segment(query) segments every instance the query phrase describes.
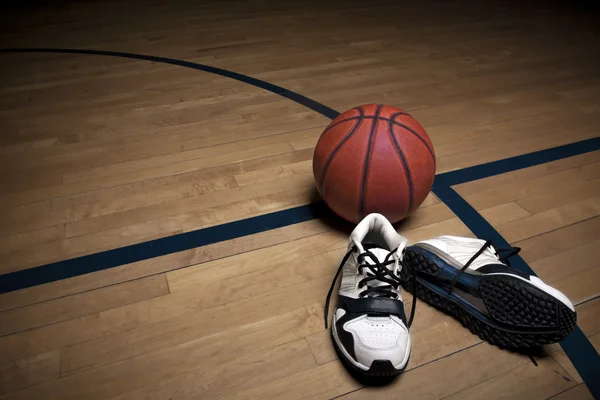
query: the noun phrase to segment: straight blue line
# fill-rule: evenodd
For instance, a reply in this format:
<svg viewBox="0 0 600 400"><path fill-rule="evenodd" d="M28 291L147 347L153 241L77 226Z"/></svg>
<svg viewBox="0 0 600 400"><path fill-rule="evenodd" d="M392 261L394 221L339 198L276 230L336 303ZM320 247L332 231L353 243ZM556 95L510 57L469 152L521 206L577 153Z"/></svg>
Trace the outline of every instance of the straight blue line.
<svg viewBox="0 0 600 400"><path fill-rule="evenodd" d="M588 339L577 325L573 332L566 338L560 344L580 375L587 387L595 398L600 398L600 356ZM507 241L494 229L492 225L451 187L441 185L434 188L434 194L440 198L451 199L444 202L478 238L484 238L493 242L495 247L509 247ZM522 257L516 255L511 258L511 266L531 275L536 275Z"/></svg>
<svg viewBox="0 0 600 400"><path fill-rule="evenodd" d="M278 228L317 218L327 211L323 202L313 204L220 225L183 234L171 236L121 248L14 272L0 276L0 294L89 273L160 256ZM488 177L600 149L600 137L566 145L437 175L432 190L479 237L485 237L500 245L506 243L499 233L474 209L450 187L454 185ZM338 112L300 94L252 77L210 66L174 59L129 53L94 50L30 48L26 49L0 49L0 52L27 53L65 53L110 56L165 63L216 74L250 84L292 100L332 119L338 116ZM600 361L598 353L577 326L574 331L561 345L594 396L600 399ZM515 267L533 274L532 269L518 256L513 263Z"/></svg>
<svg viewBox="0 0 600 400"><path fill-rule="evenodd" d="M202 229L101 252L9 273L0 276L0 293L5 293L116 267L127 264L204 246L287 226L318 218L324 215L327 209L323 201L311 204L284 210Z"/></svg>
<svg viewBox="0 0 600 400"><path fill-rule="evenodd" d="M0 275L0 294L35 286L148 259L240 237L316 218L325 212L326 206L320 202L211 227L119 248L61 261ZM588 140L541 151L547 156L539 157L537 152L465 169L477 172L469 172L472 179L481 179L485 170L491 175L516 170L507 160L530 158L540 163L548 162L548 155L552 155L554 160L594 150L600 143L599 139L593 141ZM437 175L432 191L444 202L448 202L458 195L454 190L444 191L448 187L447 182L467 181L454 178L460 171ZM521 168L537 165L529 162L521 162Z"/></svg>
<svg viewBox="0 0 600 400"><path fill-rule="evenodd" d="M600 150L600 137L589 139L569 144L508 158L454 171L438 174L435 179L435 184L442 186L451 186L497 175L550 162L593 151Z"/></svg>

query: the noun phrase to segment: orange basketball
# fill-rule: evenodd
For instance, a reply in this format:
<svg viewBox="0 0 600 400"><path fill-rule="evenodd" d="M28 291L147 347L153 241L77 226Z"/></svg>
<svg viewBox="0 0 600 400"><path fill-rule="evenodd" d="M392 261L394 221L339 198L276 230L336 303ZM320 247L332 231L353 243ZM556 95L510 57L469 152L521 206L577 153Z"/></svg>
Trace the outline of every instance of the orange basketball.
<svg viewBox="0 0 600 400"><path fill-rule="evenodd" d="M436 164L434 150L430 139L423 127L409 114L391 106L372 104L353 108L341 114L331 122L322 134L316 146L313 159L313 171L318 191L331 209L346 220L357 222L369 213L375 212L383 214L392 222L397 222L419 207L430 191L434 180Z"/></svg>

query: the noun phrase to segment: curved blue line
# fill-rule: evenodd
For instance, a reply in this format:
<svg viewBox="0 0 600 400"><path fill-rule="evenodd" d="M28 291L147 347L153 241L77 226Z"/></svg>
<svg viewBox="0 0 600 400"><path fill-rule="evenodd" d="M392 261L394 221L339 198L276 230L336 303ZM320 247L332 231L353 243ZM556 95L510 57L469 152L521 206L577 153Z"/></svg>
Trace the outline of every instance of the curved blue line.
<svg viewBox="0 0 600 400"><path fill-rule="evenodd" d="M282 227L318 218L327 213L327 208L323 201L246 219L115 249L0 275L0 294L68 278L205 245ZM437 175L432 191L479 237L487 237L499 243L505 242L501 235L474 209L452 189L451 185L471 181L600 149L600 137L570 144L446 173ZM223 76L256 86L294 101L332 119L338 116L338 112L315 101L281 87L241 74L210 66L168 58L128 53L94 50L28 48L30 49L0 49L0 52L26 53L35 52L99 55L119 57L165 63L190 68ZM593 396L600 399L600 356L578 326L571 335L560 344L579 373ZM524 271L534 273L523 259L518 259L516 267Z"/></svg>
<svg viewBox="0 0 600 400"><path fill-rule="evenodd" d="M105 51L101 50L77 49L45 48L0 48L0 53L59 53L108 56L148 61L169 64L202 71L222 76L252 85L271 92L296 102L319 113L328 118L334 119L341 113L322 104L297 93L276 85L242 74L211 66L169 58L124 52Z"/></svg>

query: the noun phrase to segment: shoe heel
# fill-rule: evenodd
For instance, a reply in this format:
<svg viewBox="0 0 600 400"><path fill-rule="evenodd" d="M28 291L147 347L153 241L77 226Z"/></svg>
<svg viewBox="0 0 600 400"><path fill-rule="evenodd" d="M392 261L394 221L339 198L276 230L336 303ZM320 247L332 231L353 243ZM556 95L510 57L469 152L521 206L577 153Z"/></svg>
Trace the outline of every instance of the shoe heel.
<svg viewBox="0 0 600 400"><path fill-rule="evenodd" d="M554 297L543 291L520 279L508 276L494 275L480 280L478 287L482 298L488 310L490 316L497 322L520 329L555 329L562 333L566 336L572 331L576 323L576 314Z"/></svg>

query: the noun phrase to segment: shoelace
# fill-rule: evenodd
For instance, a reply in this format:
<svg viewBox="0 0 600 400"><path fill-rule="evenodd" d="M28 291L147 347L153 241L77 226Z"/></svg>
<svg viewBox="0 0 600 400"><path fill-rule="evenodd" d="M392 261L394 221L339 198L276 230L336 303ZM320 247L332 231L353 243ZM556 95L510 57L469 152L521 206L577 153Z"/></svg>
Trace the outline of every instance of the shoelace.
<svg viewBox="0 0 600 400"><path fill-rule="evenodd" d="M460 277L477 258L488 248L492 245L492 241L487 240L484 244L467 262L458 272L454 277L448 290L448 296L451 295L457 282ZM498 256L500 261L510 266L508 258L513 256L517 254L522 250L518 247L511 247L504 249L496 249L496 256ZM500 257L500 253L509 253L505 255L501 256Z"/></svg>
<svg viewBox="0 0 600 400"><path fill-rule="evenodd" d="M398 294L392 290L397 289L402 285L402 279L394 273L394 271L387 268L387 265L394 264L395 260L391 257L397 252L397 248L388 254L383 262L380 262L376 255L367 250L363 253L358 255L358 274L362 275L363 269L368 268L367 276L359 282L359 288L367 287L367 289L359 293L360 298L369 295L376 297L398 298ZM358 251L357 247L353 246L346 254L341 263L335 275L330 288L328 292L325 304L324 316L326 330L328 327L328 315L331 296L337 281L348 259L353 253ZM416 296L413 296L413 300L411 308L411 314L407 326L409 329L413 321L416 308ZM388 283L388 285L372 286L366 284L371 281L378 281ZM416 293L416 278L414 268L412 272L413 289L413 293ZM377 246L365 243L364 248L372 248ZM374 264L365 263L365 260L368 256ZM401 268L405 266L400 262Z"/></svg>

